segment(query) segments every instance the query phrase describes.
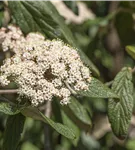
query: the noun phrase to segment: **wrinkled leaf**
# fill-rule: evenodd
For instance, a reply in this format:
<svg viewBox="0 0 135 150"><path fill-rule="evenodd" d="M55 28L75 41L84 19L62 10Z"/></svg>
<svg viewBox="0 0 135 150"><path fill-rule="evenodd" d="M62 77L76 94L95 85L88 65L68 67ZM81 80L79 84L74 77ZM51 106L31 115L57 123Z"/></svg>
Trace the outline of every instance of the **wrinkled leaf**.
<svg viewBox="0 0 135 150"><path fill-rule="evenodd" d="M73 131L71 131L73 130L64 125L59 123L56 123L52 120L41 113L38 109L33 107L28 107L30 108L25 108L21 110L22 114L28 117L34 118L35 119L40 120L48 124L57 131L57 132L70 139L75 139L76 137Z"/></svg>
<svg viewBox="0 0 135 150"><path fill-rule="evenodd" d="M12 116L9 116L6 123L6 127L4 135L3 148L3 150L16 150L17 148L17 146L21 138L21 134L23 131L24 124L25 120L25 117L21 114L20 113Z"/></svg>
<svg viewBox="0 0 135 150"><path fill-rule="evenodd" d="M126 50L130 56L134 59L135 59L135 46L126 46Z"/></svg>
<svg viewBox="0 0 135 150"><path fill-rule="evenodd" d="M9 6L9 9L10 7L12 14L13 12L13 16L16 22L24 33L28 33L32 31L34 32L38 31L41 32L41 30L37 23L36 22L33 18L31 14L29 13L27 9L25 9L25 8L22 4L22 3L18 1L19 2L8 2Z"/></svg>
<svg viewBox="0 0 135 150"><path fill-rule="evenodd" d="M8 115L14 115L20 112L18 108L17 110L17 107L10 104L9 103L1 102L0 105L0 112L4 113Z"/></svg>
<svg viewBox="0 0 135 150"><path fill-rule="evenodd" d="M91 127L91 121L90 117L89 117L87 112L83 105L79 103L76 99L77 98L71 97L70 101L72 102L68 105L69 107L77 118L84 123L90 125Z"/></svg>
<svg viewBox="0 0 135 150"><path fill-rule="evenodd" d="M100 81L92 77L92 79L89 85L89 90L85 91L81 91L77 94L84 96L94 98L120 98L116 95L118 94L116 94L110 89Z"/></svg>
<svg viewBox="0 0 135 150"><path fill-rule="evenodd" d="M51 2L47 1L43 2L33 1L24 1L20 2L9 2L9 7L17 24L18 24L24 33L28 33L32 31L38 31L45 34L47 37L52 38L60 38L64 37L67 41L68 43L74 47L78 47L72 33L68 27L66 25L63 18L61 17L55 7ZM79 49L78 51L83 62L89 66L92 72L93 71L98 77L99 73L99 72L95 65L94 65L84 53L84 52ZM63 36L61 34L62 32Z"/></svg>
<svg viewBox="0 0 135 150"><path fill-rule="evenodd" d="M108 106L108 114L109 120L111 124L112 129L115 135L120 138L123 139L126 137L128 130L132 114L133 104L133 95L132 97L133 91L133 85L131 81L132 79L132 75L131 68L125 68L127 67L123 68L121 72L119 72L117 76L116 76L112 85L112 90L121 97L120 101L118 101L115 99L109 99Z"/></svg>

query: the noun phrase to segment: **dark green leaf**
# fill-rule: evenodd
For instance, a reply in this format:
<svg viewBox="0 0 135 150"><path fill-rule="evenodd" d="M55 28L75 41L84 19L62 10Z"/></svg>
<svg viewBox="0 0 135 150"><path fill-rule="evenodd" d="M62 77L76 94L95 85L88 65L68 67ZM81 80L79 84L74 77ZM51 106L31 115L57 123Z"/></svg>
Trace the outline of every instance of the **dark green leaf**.
<svg viewBox="0 0 135 150"><path fill-rule="evenodd" d="M90 125L91 127L91 122L90 117L89 117L87 112L83 105L78 102L74 97L71 97L70 101L72 102L69 104L69 107L77 118L84 123Z"/></svg>
<svg viewBox="0 0 135 150"><path fill-rule="evenodd" d="M21 114L20 113L12 116L9 116L7 120L5 133L4 134L3 149L4 150L16 150L16 149L21 137L21 133L23 132L24 123L25 121L25 117Z"/></svg>
<svg viewBox="0 0 135 150"><path fill-rule="evenodd" d="M78 11L77 2L76 0L63 0L64 2L67 6L68 7L77 15L78 15Z"/></svg>
<svg viewBox="0 0 135 150"><path fill-rule="evenodd" d="M89 86L89 90L85 91L81 91L77 94L84 96L94 98L118 98L118 96L111 90L105 85L103 83L96 79L92 77L92 79Z"/></svg>
<svg viewBox="0 0 135 150"><path fill-rule="evenodd" d="M66 126L59 123L56 123L52 120L41 113L38 109L33 107L28 107L30 108L25 108L21 110L22 114L28 117L34 118L35 119L40 120L48 124L57 131L57 132L70 139L75 139L76 137L73 131Z"/></svg>
<svg viewBox="0 0 135 150"><path fill-rule="evenodd" d="M132 13L127 11L128 12L123 11L119 11L116 16L115 19L115 24L118 34L120 38L121 43L125 46L127 45L134 44L135 42L135 38L134 23L134 19Z"/></svg>
<svg viewBox="0 0 135 150"><path fill-rule="evenodd" d="M26 34L30 32L38 32L36 31L43 33L45 36L53 38L59 37L58 36L55 28L53 27L57 28L57 26L55 22L51 19L45 11L44 10L45 14L44 15L40 9L39 10L34 7L33 8L30 4L23 2L9 2L9 6L10 8L17 25L19 25L19 26L24 33Z"/></svg>
<svg viewBox="0 0 135 150"><path fill-rule="evenodd" d="M58 98L53 98L52 105L52 111L54 115L55 113L55 118L56 122L62 123L61 109L60 107L59 100L56 99Z"/></svg>
<svg viewBox="0 0 135 150"><path fill-rule="evenodd" d="M133 91L133 85L131 81L132 79L132 75L131 68L125 68L127 67L123 68L121 72L119 72L117 76L116 76L112 85L112 90L121 97L120 101L118 101L115 99L109 99L108 108L108 114L109 120L111 124L112 129L115 135L120 138L122 139L126 137L128 130L132 114L133 104L133 95L132 97Z"/></svg>
<svg viewBox="0 0 135 150"><path fill-rule="evenodd" d="M62 37L61 32L63 35L68 43L74 47L78 47L72 33L68 27L66 25L62 17L61 17L56 9L51 2L48 1L44 2L32 1L34 2L25 1L21 1L23 2L9 2L9 6L17 24L18 24L24 33L28 33L32 31L38 31L43 33L50 38L60 38ZM99 73L99 72L95 66L84 53L84 52L79 49L78 51L83 62L89 66L92 72L93 71L98 77Z"/></svg>

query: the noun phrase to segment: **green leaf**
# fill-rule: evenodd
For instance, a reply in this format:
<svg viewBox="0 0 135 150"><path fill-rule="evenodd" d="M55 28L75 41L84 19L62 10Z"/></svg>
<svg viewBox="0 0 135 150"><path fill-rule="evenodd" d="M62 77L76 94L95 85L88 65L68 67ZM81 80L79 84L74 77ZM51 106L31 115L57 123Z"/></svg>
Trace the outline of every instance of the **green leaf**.
<svg viewBox="0 0 135 150"><path fill-rule="evenodd" d="M17 108L14 104L14 106L8 103L2 102L0 104L0 112L4 113L8 115L14 115L20 112L18 108L17 110Z"/></svg>
<svg viewBox="0 0 135 150"><path fill-rule="evenodd" d="M134 19L131 12L120 11L116 14L114 22L115 24L115 26L117 30L118 36L119 34L121 44L125 46L127 45L131 45L135 43L135 38L134 23Z"/></svg>
<svg viewBox="0 0 135 150"><path fill-rule="evenodd" d="M24 33L28 33L34 31L38 31L45 34L47 37L52 38L60 38L64 37L68 43L74 47L78 47L71 31L66 25L63 18L61 17L56 9L50 1L41 2L35 1L31 2L27 1L22 1L20 2L9 2L9 7L17 24L18 24ZM95 75L99 76L99 72L95 65L93 64L85 54L84 52L79 49L78 50L78 51L83 62L89 66L91 70L92 71L96 74ZM61 35L62 33L63 35L63 36Z"/></svg>
<svg viewBox="0 0 135 150"><path fill-rule="evenodd" d="M88 115L87 111L82 104L79 103L76 99L77 98L71 97L70 101L72 102L69 104L68 105L69 107L77 118L84 123L90 125L91 126L92 122L91 124L91 120L89 116Z"/></svg>
<svg viewBox="0 0 135 150"><path fill-rule="evenodd" d="M23 3L22 1L20 2L9 2L9 7L12 13L16 23L20 27L22 31L26 34L30 32L37 32L37 31L42 33L46 36L51 38L55 38L59 36L57 33L57 30L58 26L46 12L47 11L43 10L44 11L44 15L40 8L37 9L30 4L26 2Z"/></svg>
<svg viewBox="0 0 135 150"><path fill-rule="evenodd" d="M72 130L73 129L71 129L66 126L59 123L55 123L54 121L49 118L48 118L45 116L40 112L39 112L41 115L50 126L54 128L57 132L70 139L75 139L76 137Z"/></svg>
<svg viewBox="0 0 135 150"><path fill-rule="evenodd" d="M76 136L76 139L70 141L76 146L77 146L77 144L79 140L80 135L80 131L76 124L75 125L69 117L68 117L64 111L61 111L63 122L65 125L73 130Z"/></svg>
<svg viewBox="0 0 135 150"><path fill-rule="evenodd" d="M101 82L95 78L92 77L92 79L89 85L89 89L86 91L81 91L78 93L79 95L93 98L119 98L114 92Z"/></svg>
<svg viewBox="0 0 135 150"><path fill-rule="evenodd" d="M40 120L48 124L53 128L59 133L64 136L70 139L75 139L76 137L73 131L66 126L59 123L56 123L52 120L44 115L36 108L32 107L27 107L29 108L25 108L21 110L22 114L28 117L34 118L35 119Z"/></svg>
<svg viewBox="0 0 135 150"><path fill-rule="evenodd" d="M132 73L131 68L128 68L126 67L122 69L115 78L113 83L112 86L112 90L121 97L120 101L118 101L115 99L109 99L108 108L108 114L109 120L111 124L112 129L115 135L121 139L123 139L126 137L128 130L132 114L133 104L133 85L131 81L132 79Z"/></svg>
<svg viewBox="0 0 135 150"><path fill-rule="evenodd" d="M44 122L45 121L43 117L39 114L39 110L35 107L28 106L30 107L26 107L20 110L23 115L27 117L30 117L36 120L39 120Z"/></svg>
<svg viewBox="0 0 135 150"><path fill-rule="evenodd" d="M52 113L55 114L54 118L55 116L55 121L61 123L62 123L61 109L60 107L61 107L59 103L59 100L55 97L54 99L53 97L52 106Z"/></svg>
<svg viewBox="0 0 135 150"><path fill-rule="evenodd" d="M78 15L78 11L77 2L76 0L63 0L64 2L67 6L68 7L77 15Z"/></svg>
<svg viewBox="0 0 135 150"><path fill-rule="evenodd" d="M93 137L91 135L84 132L82 132L81 135L81 140L83 145L83 149L86 148L84 149L91 150L101 150L102 149L100 145L99 141L98 141Z"/></svg>
<svg viewBox="0 0 135 150"><path fill-rule="evenodd" d="M60 106L61 108L72 121L76 124L77 124L77 126L81 129L85 130L87 133L91 128L92 124L90 119L87 113L87 111L83 105L81 106L82 105L78 102L77 101L75 98L71 97L71 103L66 106Z"/></svg>
<svg viewBox="0 0 135 150"><path fill-rule="evenodd" d="M39 146L34 144L36 143L33 143L29 140L28 140L24 142L23 143L21 146L21 150L41 150L37 147Z"/></svg>
<svg viewBox="0 0 135 150"><path fill-rule="evenodd" d="M9 116L6 123L6 129L4 134L3 149L4 150L16 150L17 148L17 146L21 138L21 134L23 131L24 124L25 120L25 117L21 114L20 113L12 116Z"/></svg>
<svg viewBox="0 0 135 150"><path fill-rule="evenodd" d="M135 59L135 46L133 46L129 45L131 46L126 46L126 50L129 55L134 59Z"/></svg>

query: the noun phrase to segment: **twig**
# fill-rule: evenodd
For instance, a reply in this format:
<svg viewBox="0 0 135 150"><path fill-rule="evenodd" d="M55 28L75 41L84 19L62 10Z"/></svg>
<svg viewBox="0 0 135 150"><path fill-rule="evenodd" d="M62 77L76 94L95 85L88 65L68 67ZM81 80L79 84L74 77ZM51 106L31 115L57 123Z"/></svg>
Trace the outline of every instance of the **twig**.
<svg viewBox="0 0 135 150"><path fill-rule="evenodd" d="M135 73L135 66L132 70L132 73Z"/></svg>
<svg viewBox="0 0 135 150"><path fill-rule="evenodd" d="M105 83L105 85L109 87L110 86L112 85L113 81L113 80Z"/></svg>
<svg viewBox="0 0 135 150"><path fill-rule="evenodd" d="M44 132L45 138L44 136L45 140L44 143L45 141L44 146L44 150L52 150L51 142L50 131L50 126L47 124L45 124L44 127ZM50 118L51 114L51 102L49 101L47 101L45 109L45 116L49 118Z"/></svg>
<svg viewBox="0 0 135 150"><path fill-rule="evenodd" d="M45 108L45 116L49 118L50 118L51 114L51 102L49 101L47 101Z"/></svg>
<svg viewBox="0 0 135 150"><path fill-rule="evenodd" d="M108 26L108 31L109 31L106 36L105 41L105 46L108 51L112 54L113 58L113 67L111 73L112 76L114 76L120 71L123 66L124 60L124 52L123 52L119 36L115 26L115 20L113 19L111 20L110 21L110 22ZM109 14L112 13L116 12L117 14L116 10L118 10L119 1L111 1L110 4L108 12Z"/></svg>
<svg viewBox="0 0 135 150"><path fill-rule="evenodd" d="M0 90L0 94L8 94L17 93L18 91L18 89L10 89L12 90L9 89L7 90Z"/></svg>
<svg viewBox="0 0 135 150"><path fill-rule="evenodd" d="M67 82L64 82L65 84L72 94L76 95L77 94L76 91L73 90Z"/></svg>
<svg viewBox="0 0 135 150"><path fill-rule="evenodd" d="M108 117L106 115L104 116L105 115L101 116L100 114L100 119L99 117L97 121L96 119L96 123L93 130L91 135L94 139L98 140L102 138L107 132L111 132L112 128L111 130L111 126L108 120ZM133 126L132 129L130 125L130 129L131 128L129 132L129 137L132 138L130 137L134 138L135 137L135 133L134 135L133 132L132 132L135 126L135 116L133 115L131 119L131 125ZM121 142L119 141L117 140L117 142Z"/></svg>

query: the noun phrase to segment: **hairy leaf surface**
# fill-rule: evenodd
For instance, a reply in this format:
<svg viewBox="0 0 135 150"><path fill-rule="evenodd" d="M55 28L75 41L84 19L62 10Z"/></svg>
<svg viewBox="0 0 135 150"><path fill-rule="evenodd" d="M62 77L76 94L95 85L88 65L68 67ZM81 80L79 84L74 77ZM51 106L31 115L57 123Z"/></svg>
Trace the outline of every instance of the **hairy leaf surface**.
<svg viewBox="0 0 135 150"><path fill-rule="evenodd" d="M77 94L84 96L94 98L119 98L116 93L115 93L100 81L95 78L92 77L92 79L89 85L89 89L86 91L81 91Z"/></svg>
<svg viewBox="0 0 135 150"><path fill-rule="evenodd" d="M115 99L109 99L108 108L108 114L109 120L111 124L112 129L115 135L120 138L122 139L126 137L128 130L132 114L133 104L133 95L132 97L133 91L133 85L131 81L132 79L132 75L131 68L126 68L126 67L122 69L115 78L112 86L112 90L121 97L120 101L119 101Z"/></svg>

